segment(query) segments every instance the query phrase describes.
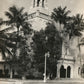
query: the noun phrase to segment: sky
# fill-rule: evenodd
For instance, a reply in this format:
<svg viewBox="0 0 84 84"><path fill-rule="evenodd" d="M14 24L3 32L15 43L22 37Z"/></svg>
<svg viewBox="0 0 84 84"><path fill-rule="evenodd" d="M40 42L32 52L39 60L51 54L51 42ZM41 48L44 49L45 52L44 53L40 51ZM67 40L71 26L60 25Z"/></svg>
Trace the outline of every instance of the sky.
<svg viewBox="0 0 84 84"><path fill-rule="evenodd" d="M75 15L75 14L79 13L84 15L84 0L47 0L48 6L50 12L55 8L59 7L57 6L62 6L63 7L67 6L67 9L70 10L71 10L71 15ZM4 19L6 18L5 15L5 11L8 11L8 8L14 5L16 5L18 7L24 7L26 12L27 11L28 11L31 5L32 1L33 0L0 0L0 17Z"/></svg>
<svg viewBox="0 0 84 84"><path fill-rule="evenodd" d="M50 13L54 8L58 8L56 7L60 6L64 7L67 6L67 9L71 11L71 15L77 15L75 14L79 13L84 15L84 0L47 0L49 11L50 9ZM8 8L14 5L16 5L18 7L24 7L26 12L29 11L30 5L31 7L32 0L0 0L0 16L1 18L6 19L5 12L6 11L8 11ZM83 51L84 49L84 48L82 49Z"/></svg>

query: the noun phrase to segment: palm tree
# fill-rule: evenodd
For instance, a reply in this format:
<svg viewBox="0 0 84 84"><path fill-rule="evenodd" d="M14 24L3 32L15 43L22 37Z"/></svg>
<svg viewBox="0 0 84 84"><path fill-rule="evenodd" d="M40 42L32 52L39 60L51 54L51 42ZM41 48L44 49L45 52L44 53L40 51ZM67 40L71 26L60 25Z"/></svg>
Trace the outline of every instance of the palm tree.
<svg viewBox="0 0 84 84"><path fill-rule="evenodd" d="M64 40L68 37L65 37L69 35L65 35L69 33L68 32L66 26L67 24L71 19L70 15L69 17L70 10L65 10L68 8L66 6L63 8L62 9L60 5L59 7L54 9L52 13L51 18L55 20L54 21L59 23L60 25L60 34L62 38L62 46L63 48L64 44L69 43ZM67 49L65 45L66 51L64 56L64 58L67 53ZM63 23L63 29L61 26ZM68 45L67 47L69 47ZM63 53L62 52L62 54L63 54Z"/></svg>
<svg viewBox="0 0 84 84"><path fill-rule="evenodd" d="M59 22L60 26L60 33L62 31L61 24L63 24L65 26L70 19L71 18L67 15L70 13L70 10L65 10L68 8L66 6L63 8L62 9L60 5L59 7L54 9L52 13L51 18L54 19L55 22Z"/></svg>
<svg viewBox="0 0 84 84"><path fill-rule="evenodd" d="M9 8L9 12L5 12L5 14L8 18L9 19L5 22L9 25L12 25L16 27L17 29L17 37L19 34L20 26L24 26L24 23L28 20L28 16L26 12L23 13L23 9L25 9L23 7L21 8L20 9L15 6L13 6Z"/></svg>
<svg viewBox="0 0 84 84"><path fill-rule="evenodd" d="M84 24L83 19L83 15L77 14L75 15L77 16L73 16L71 21L67 23L66 27L67 31L69 34L69 39L70 39L75 36L79 37L78 38L79 51L79 56L80 54L80 45L84 44L83 43L83 40L81 44L79 42L80 42L79 38L81 37L79 36L83 36L82 35L81 31L84 30Z"/></svg>
<svg viewBox="0 0 84 84"><path fill-rule="evenodd" d="M17 57L17 51L19 46L19 43L22 38L20 34L21 31L23 31L24 34L29 34L31 30L30 28L30 25L27 20L28 20L28 16L26 12L23 11L24 8L22 7L22 8L17 8L16 6L12 6L12 7L10 7L8 12L5 12L5 14L8 17L8 20L7 21L5 21L7 25L9 25L9 26L14 27L18 30L15 33L14 32L10 35L10 37L14 41L14 38L16 43L16 47L13 49L13 53L14 53L14 58L16 58ZM11 70L11 78L12 78L12 70ZM15 38L15 37L17 37ZM11 68L12 69L12 68Z"/></svg>
<svg viewBox="0 0 84 84"><path fill-rule="evenodd" d="M81 46L84 45L84 38L82 38L81 42L80 39L81 35L82 37L82 32L84 29L83 15L79 14L75 14L77 15L72 17L72 21L71 22L67 24L67 28L69 28L66 30L69 30L69 36L70 40L72 37L77 36L78 38L78 46L79 50L80 62L80 66L81 64L80 68L82 69L81 60Z"/></svg>
<svg viewBox="0 0 84 84"><path fill-rule="evenodd" d="M19 37L20 30L21 30L25 33L23 34L28 33L31 31L30 26L30 25L27 20L28 20L28 15L25 11L24 13L23 10L25 8L21 7L23 8L18 8L15 6L13 6L9 8L9 12L5 12L5 14L8 18L7 22L6 20L7 25L11 25L11 27L16 27L17 29L17 40ZM18 44L18 42L15 43Z"/></svg>
<svg viewBox="0 0 84 84"><path fill-rule="evenodd" d="M77 16L73 16L71 21L68 23L67 23L66 27L69 34L69 36L70 38L74 36L81 36L82 35L81 31L84 30L83 15L77 14L75 15Z"/></svg>
<svg viewBox="0 0 84 84"><path fill-rule="evenodd" d="M16 46L16 49L15 50L17 50L18 44L19 42L18 42L18 39L19 39L20 35L19 34L20 34L20 28L22 28L24 30L25 26L27 29L29 29L29 26L27 25L28 23L27 24L28 16L26 12L23 12L23 10L24 8L22 7L22 8L18 8L16 6L13 6L9 8L9 11L8 12L5 12L5 14L8 17L8 20L6 22L7 25L10 25L11 27L15 27L17 29L17 36L16 37L17 37L17 42L16 43L17 46ZM25 25L26 25L26 26ZM16 53L16 52L15 53Z"/></svg>

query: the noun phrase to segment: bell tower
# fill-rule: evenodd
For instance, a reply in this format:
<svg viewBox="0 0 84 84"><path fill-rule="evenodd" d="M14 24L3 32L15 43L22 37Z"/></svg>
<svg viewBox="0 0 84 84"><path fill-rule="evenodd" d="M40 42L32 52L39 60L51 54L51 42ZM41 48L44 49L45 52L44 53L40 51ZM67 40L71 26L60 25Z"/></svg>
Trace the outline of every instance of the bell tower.
<svg viewBox="0 0 84 84"><path fill-rule="evenodd" d="M47 0L33 0L33 7L45 7L46 5Z"/></svg>
<svg viewBox="0 0 84 84"><path fill-rule="evenodd" d="M47 0L32 0L32 4L31 7L33 8L37 7L41 7L46 8L47 6Z"/></svg>
<svg viewBox="0 0 84 84"><path fill-rule="evenodd" d="M49 12L47 4L47 0L32 0L32 3L28 13L29 15L28 16L28 20L32 26L32 30L33 29L36 31L40 31L41 29L45 29L46 25L47 22L51 21L51 19L49 13Z"/></svg>

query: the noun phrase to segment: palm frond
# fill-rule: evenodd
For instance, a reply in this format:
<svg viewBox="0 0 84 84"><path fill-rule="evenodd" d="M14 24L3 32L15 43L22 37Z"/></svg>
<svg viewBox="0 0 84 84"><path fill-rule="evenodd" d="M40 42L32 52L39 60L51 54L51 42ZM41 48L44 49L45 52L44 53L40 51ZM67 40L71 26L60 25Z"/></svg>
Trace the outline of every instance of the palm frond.
<svg viewBox="0 0 84 84"><path fill-rule="evenodd" d="M17 10L16 6L13 6L9 8L9 10L13 15L17 14Z"/></svg>
<svg viewBox="0 0 84 84"><path fill-rule="evenodd" d="M15 30L14 29L13 27L10 27L6 28L0 31L0 32L4 32L2 33L7 32L11 30Z"/></svg>
<svg viewBox="0 0 84 84"><path fill-rule="evenodd" d="M19 14L23 12L24 8L25 7L21 7L20 11L19 9Z"/></svg>
<svg viewBox="0 0 84 84"><path fill-rule="evenodd" d="M10 56L14 56L13 55L11 52L11 51L7 48L5 49Z"/></svg>
<svg viewBox="0 0 84 84"><path fill-rule="evenodd" d="M64 12L67 8L66 5L63 9ZM61 9L62 9L62 8L61 7Z"/></svg>
<svg viewBox="0 0 84 84"><path fill-rule="evenodd" d="M12 19L13 17L11 13L7 12L5 12L5 15L9 17L8 18Z"/></svg>
<svg viewBox="0 0 84 84"><path fill-rule="evenodd" d="M69 10L65 12L64 15L65 16L66 16L70 13L72 12Z"/></svg>

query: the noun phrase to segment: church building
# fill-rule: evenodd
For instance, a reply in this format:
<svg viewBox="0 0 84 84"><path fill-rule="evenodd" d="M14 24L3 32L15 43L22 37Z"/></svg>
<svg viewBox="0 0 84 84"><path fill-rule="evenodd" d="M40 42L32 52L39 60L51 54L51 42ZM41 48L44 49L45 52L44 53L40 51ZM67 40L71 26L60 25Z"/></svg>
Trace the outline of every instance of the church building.
<svg viewBox="0 0 84 84"><path fill-rule="evenodd" d="M81 71L81 65L80 61L81 57L80 59L80 54L78 44L79 40L78 42L79 38L78 37L74 37L70 40L69 41L69 36L66 36L64 40L63 39L62 48L62 54L60 60L58 60L57 68L56 73L57 71L56 77L59 78L80 78L81 76L80 77ZM51 22L53 21L50 16L49 13L50 15L48 8L48 3L47 1L49 0L32 0L32 3L30 8L28 12L29 16L28 14L28 20L31 25L32 25L32 29L36 31L40 31L41 29L45 29L46 25L47 27L46 23ZM7 69L6 67L8 66L5 67L4 59L3 61L1 60L2 58L0 58L0 73L5 70L3 69L6 68L7 71L9 69L10 72L10 68L9 65ZM1 57L1 54L0 56Z"/></svg>
<svg viewBox="0 0 84 84"><path fill-rule="evenodd" d="M58 59L57 69L56 73L57 71L56 77L59 78L80 78L81 76L80 77L81 72L80 67L81 69L80 65L81 67L80 63L81 65L80 60L79 50L78 43L79 41L78 40L79 38L78 37L74 37L70 40L69 41L69 36L66 36L64 40L63 39L62 48L62 55L60 59L59 61ZM31 23L32 27L35 31L38 31L42 29L45 29L46 25L47 22L51 22L54 20L51 20L51 18L49 14L48 5L47 7L48 3L47 1L49 0L32 0L32 4L29 11L29 22Z"/></svg>

